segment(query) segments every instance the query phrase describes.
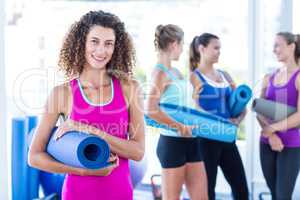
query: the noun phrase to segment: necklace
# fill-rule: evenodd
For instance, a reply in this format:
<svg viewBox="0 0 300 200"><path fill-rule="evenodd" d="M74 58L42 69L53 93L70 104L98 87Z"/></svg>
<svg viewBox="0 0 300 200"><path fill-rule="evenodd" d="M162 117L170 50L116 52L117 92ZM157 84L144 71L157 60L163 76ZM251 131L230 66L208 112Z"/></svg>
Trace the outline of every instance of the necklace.
<svg viewBox="0 0 300 200"><path fill-rule="evenodd" d="M98 85L96 86L89 82L85 82L88 84L84 86L84 87L95 90L99 90L100 88L109 87L111 85L111 81L108 82L110 83L101 84L103 85Z"/></svg>

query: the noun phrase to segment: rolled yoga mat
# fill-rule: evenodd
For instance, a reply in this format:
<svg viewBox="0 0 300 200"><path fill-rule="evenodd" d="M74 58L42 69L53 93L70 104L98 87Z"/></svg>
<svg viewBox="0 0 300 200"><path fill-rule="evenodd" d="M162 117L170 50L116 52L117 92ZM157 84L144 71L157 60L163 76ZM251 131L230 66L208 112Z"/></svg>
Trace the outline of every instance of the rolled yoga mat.
<svg viewBox="0 0 300 200"><path fill-rule="evenodd" d="M33 177L28 179L28 186L33 186L31 185L36 186L36 179L35 175L37 175L37 184L38 188L34 187L30 190L28 191L32 194L38 193L39 189L39 184L41 184L43 193L44 193L44 196L50 196L50 195L55 193L56 195L56 200L60 200L61 199L61 195L63 183L64 182L65 174L53 173L35 169L37 172L37 174L33 173L35 172L30 172L35 174L34 175ZM28 145L29 146L30 146L34 135L36 131L36 127L33 127L28 135L27 141ZM35 199L40 200L41 199L37 197L33 198L29 198L31 199ZM30 168L33 169L34 171L34 168Z"/></svg>
<svg viewBox="0 0 300 200"><path fill-rule="evenodd" d="M262 98L258 98L253 101L252 106L253 111L254 111L259 114L263 115L263 116L276 122L285 119L289 116L297 111L297 108L290 106L286 104L280 103L274 101L268 100Z"/></svg>
<svg viewBox="0 0 300 200"><path fill-rule="evenodd" d="M54 139L55 134L52 135L47 146L47 152L57 160L65 164L70 166L83 168L94 169L98 169L106 167L110 164L108 161L109 160L110 152L109 146L104 140L99 137L76 131L70 131L57 140ZM57 128L54 128L53 132L54 134Z"/></svg>
<svg viewBox="0 0 300 200"><path fill-rule="evenodd" d="M246 108L247 104L250 100L252 96L252 90L246 85L240 85L234 90L229 99L229 107L231 115L231 117L236 117L240 115L244 110Z"/></svg>
<svg viewBox="0 0 300 200"><path fill-rule="evenodd" d="M230 122L230 121L212 114L198 111L187 107L169 104L160 104L161 110L168 114L173 120L177 121L186 125L196 125L197 127L192 130L193 136L200 137L225 142L231 142L235 141L237 133L237 126ZM176 129L158 123L154 120L145 115L145 118L147 125L158 128L161 128L174 131L176 132Z"/></svg>

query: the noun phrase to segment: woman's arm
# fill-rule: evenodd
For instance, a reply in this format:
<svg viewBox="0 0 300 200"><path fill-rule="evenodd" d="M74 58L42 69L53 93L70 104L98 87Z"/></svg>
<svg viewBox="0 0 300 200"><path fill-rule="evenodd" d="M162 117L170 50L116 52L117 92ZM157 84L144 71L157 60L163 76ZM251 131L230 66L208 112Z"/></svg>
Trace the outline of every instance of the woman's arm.
<svg viewBox="0 0 300 200"><path fill-rule="evenodd" d="M100 170L96 170L93 172L89 170L68 166L57 161L52 158L46 151L46 147L50 138L52 129L55 126L59 116L62 113L66 114L70 105L68 96L69 90L68 86L62 85L54 88L48 98L42 117L32 141L29 151L28 158L28 162L30 166L50 172L57 173L67 173L79 175L108 175L111 170L109 169ZM114 165L110 167L115 167Z"/></svg>
<svg viewBox="0 0 300 200"><path fill-rule="evenodd" d="M68 89L64 87L68 86L58 86L54 88L49 96L42 115L41 120L38 126L35 134L32 141L29 151L28 162L30 166L51 172L60 173L67 173L80 174L81 172L75 168L67 166L54 160L46 151L46 147L48 142L51 135L51 132L57 121L60 113L64 112L61 104L67 104L68 99L65 96Z"/></svg>
<svg viewBox="0 0 300 200"><path fill-rule="evenodd" d="M156 121L161 124L163 124L171 128L173 128L177 129L182 136L186 137L190 137L191 135L189 128L183 124L180 123L175 121L171 118L164 112L160 109L159 104L161 96L166 88L168 84L168 80L164 72L163 72L159 70L155 70L152 76L153 80L147 101L147 105L146 112L150 118L154 119Z"/></svg>
<svg viewBox="0 0 300 200"><path fill-rule="evenodd" d="M265 98L265 95L266 89L268 85L270 78L270 74L266 74L263 79L260 95L260 98ZM256 117L259 123L259 124L261 127L262 128L266 126L270 126L269 125L268 119L263 116L259 114L257 114Z"/></svg>
<svg viewBox="0 0 300 200"><path fill-rule="evenodd" d="M281 152L283 150L284 146L281 140L277 135L278 134L272 134L274 133L273 130L274 130L272 126L270 126L270 120L265 117L262 115L257 114L257 116L256 117L262 129L261 132L265 137L268 137L269 144L272 150L275 151ZM260 98L265 98L265 96L266 90L270 80L271 75L270 74L266 74L263 79L262 87L260 95ZM271 132L268 130L272 130Z"/></svg>
<svg viewBox="0 0 300 200"><path fill-rule="evenodd" d="M144 155L145 147L145 132L144 117L143 94L141 89L137 81L132 80L128 82L130 84L124 84L123 89L126 99L128 105L129 113L129 140L124 140L106 133L105 133L98 129L95 129L97 135L105 139L108 143L112 151L119 156L138 161L142 159Z"/></svg>
<svg viewBox="0 0 300 200"><path fill-rule="evenodd" d="M193 90L192 97L195 102L196 108L197 106L200 110L200 106L198 105L199 99L199 93L201 92L203 85L203 84L196 75L195 73L191 73L190 76L190 81L193 87Z"/></svg>

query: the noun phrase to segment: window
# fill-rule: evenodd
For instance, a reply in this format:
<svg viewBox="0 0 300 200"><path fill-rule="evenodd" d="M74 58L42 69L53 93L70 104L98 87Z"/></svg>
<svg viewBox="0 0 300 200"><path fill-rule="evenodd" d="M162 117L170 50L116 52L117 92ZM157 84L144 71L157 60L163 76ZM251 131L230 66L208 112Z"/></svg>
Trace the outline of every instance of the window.
<svg viewBox="0 0 300 200"><path fill-rule="evenodd" d="M70 24L88 10L101 9L112 12L119 16L125 23L129 32L133 38L137 52L138 63L135 72L145 90L151 77L146 75L150 74L156 62L156 55L153 43L156 25L172 23L179 25L185 31L184 51L179 62L173 64L185 74L188 75L188 47L193 37L204 32L210 32L219 35L222 45L220 62L217 66L230 72L237 83L248 83L248 64L247 5L247 0L230 0L226 1L210 0L203 0L193 1L188 1L108 1L89 2L71 1L41 1L34 4L24 1L18 12L12 14L6 29L7 45L7 72L8 81L7 88L9 99L8 111L12 114L40 114L47 96L53 87L63 81L62 76L57 74L56 70L58 54L62 39ZM151 174L160 173L161 168L156 156L155 150L159 131L148 128L146 135L146 149L149 165L143 183L149 183ZM229 188L223 185L224 180L220 180L217 186L217 191L228 192ZM245 130L242 126L240 137L245 138Z"/></svg>

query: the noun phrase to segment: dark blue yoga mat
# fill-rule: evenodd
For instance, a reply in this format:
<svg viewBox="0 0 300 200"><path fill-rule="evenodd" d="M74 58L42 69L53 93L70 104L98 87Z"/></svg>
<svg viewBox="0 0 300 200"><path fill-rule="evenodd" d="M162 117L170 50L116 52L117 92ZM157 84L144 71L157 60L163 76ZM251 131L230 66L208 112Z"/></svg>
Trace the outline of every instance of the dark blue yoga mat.
<svg viewBox="0 0 300 200"><path fill-rule="evenodd" d="M245 109L252 96L252 90L246 85L241 85L235 89L231 95L229 99L229 107L231 115L231 117L236 117L240 115Z"/></svg>
<svg viewBox="0 0 300 200"><path fill-rule="evenodd" d="M201 112L187 107L169 104L160 104L160 108L172 118L177 121L186 125L196 125L197 127L192 130L192 134L197 137L201 137L214 140L225 142L231 142L235 141L237 132L237 126L232 123L228 120L205 112ZM145 115L145 118L147 125L155 127L169 130L176 131L176 130L166 126L158 123L154 120Z"/></svg>
<svg viewBox="0 0 300 200"><path fill-rule="evenodd" d="M51 137L47 146L47 152L53 157L57 160L65 164L70 166L83 168L94 169L98 169L103 168L109 165L110 148L108 144L104 140L99 137L76 131L70 131L57 140L53 137L56 135L54 133ZM52 132L55 133L56 127Z"/></svg>

